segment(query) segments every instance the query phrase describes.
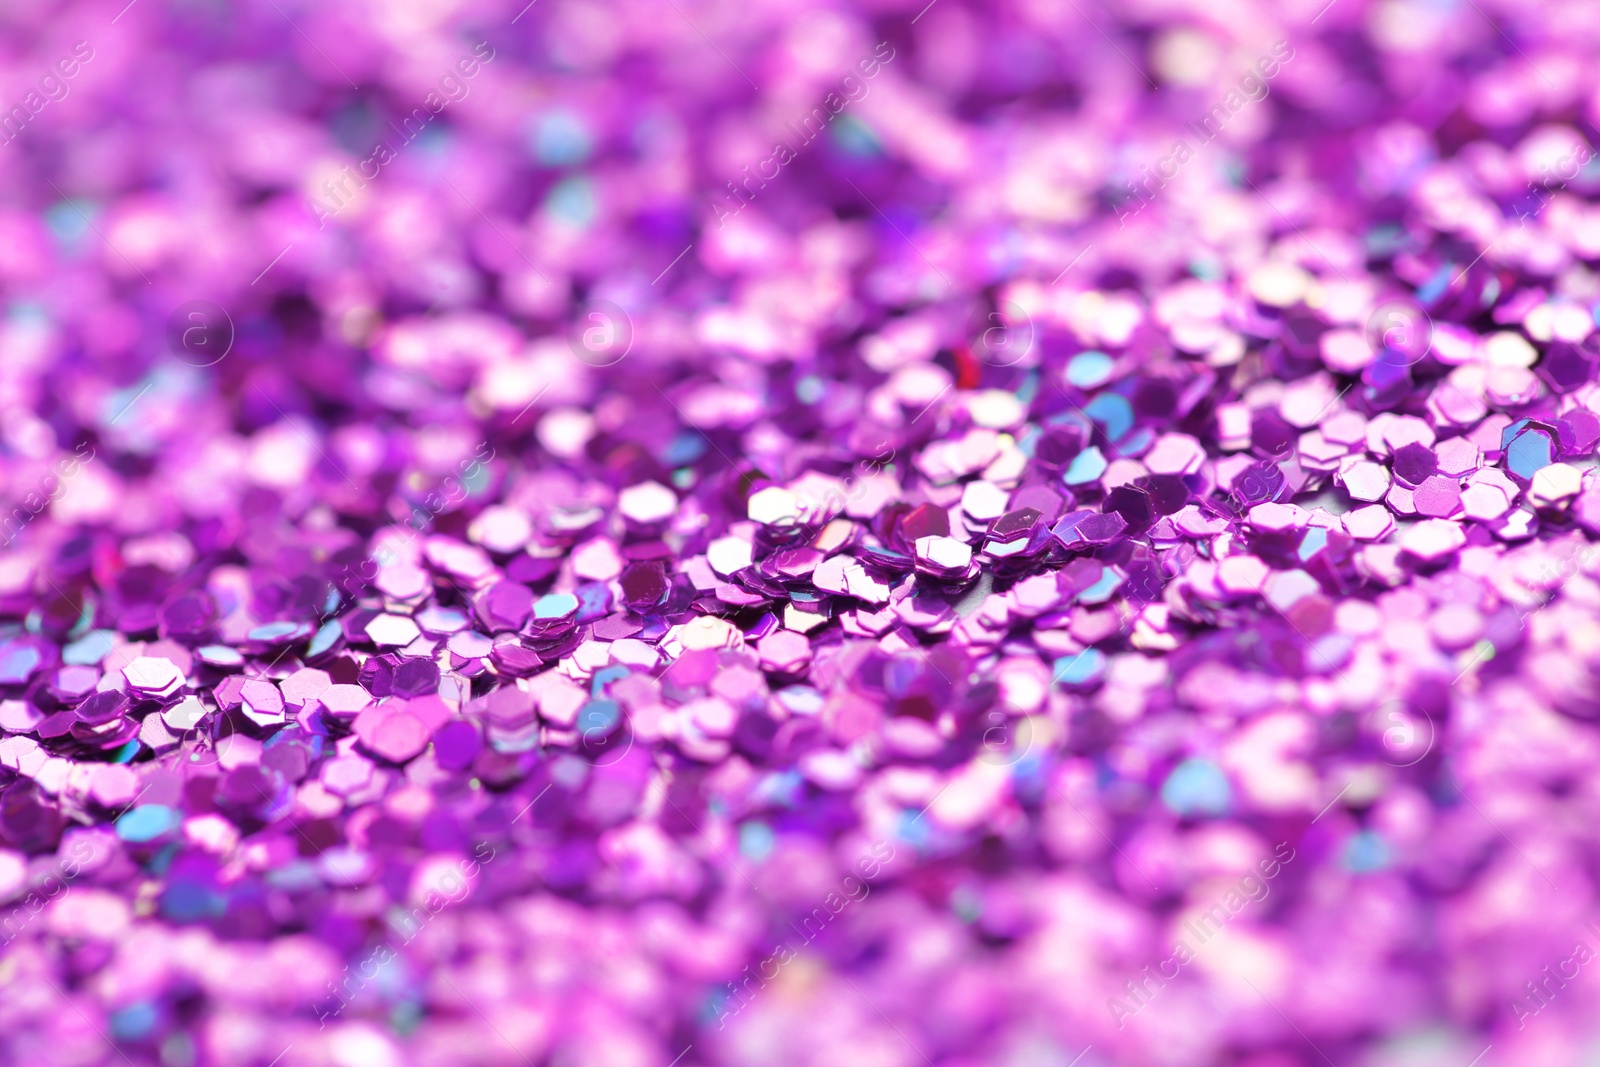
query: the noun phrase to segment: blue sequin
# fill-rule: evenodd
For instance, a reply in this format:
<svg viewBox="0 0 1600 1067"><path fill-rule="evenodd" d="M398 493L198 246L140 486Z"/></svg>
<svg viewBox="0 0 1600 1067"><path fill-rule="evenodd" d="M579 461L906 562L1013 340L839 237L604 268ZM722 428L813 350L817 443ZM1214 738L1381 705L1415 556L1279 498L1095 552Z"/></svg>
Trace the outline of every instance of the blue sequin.
<svg viewBox="0 0 1600 1067"><path fill-rule="evenodd" d="M1063 479L1066 485L1081 485L1096 482L1105 472L1109 464L1097 446L1091 446L1078 454L1072 461L1064 475Z"/></svg>
<svg viewBox="0 0 1600 1067"><path fill-rule="evenodd" d="M1500 447L1503 452L1521 431L1531 423L1530 419L1524 418L1512 422L1501 431Z"/></svg>
<svg viewBox="0 0 1600 1067"><path fill-rule="evenodd" d="M1077 601L1088 606L1106 603L1124 582L1123 576L1108 568L1098 580L1078 594Z"/></svg>
<svg viewBox="0 0 1600 1067"><path fill-rule="evenodd" d="M1301 562L1308 561L1325 547L1328 541L1328 531L1321 527L1311 527L1302 538L1297 554Z"/></svg>
<svg viewBox="0 0 1600 1067"><path fill-rule="evenodd" d="M1389 848L1378 833L1369 830L1358 833L1347 842L1343 857L1345 867L1355 873L1367 873L1384 869L1389 865L1391 857Z"/></svg>
<svg viewBox="0 0 1600 1067"><path fill-rule="evenodd" d="M774 695L781 705L792 714L803 715L816 715L820 713L826 702L821 692L811 687L797 685L778 690Z"/></svg>
<svg viewBox="0 0 1600 1067"><path fill-rule="evenodd" d="M769 856L775 847L775 835L768 825L759 821L749 821L741 825L739 835L739 850L742 855L753 862L759 864Z"/></svg>
<svg viewBox="0 0 1600 1067"><path fill-rule="evenodd" d="M562 181L552 188L545 201L544 208L549 216L575 228L585 228L593 222L597 214L598 206L592 184L587 179L574 177Z"/></svg>
<svg viewBox="0 0 1600 1067"><path fill-rule="evenodd" d="M160 911L164 917L175 922L192 922L226 914L226 901L224 897L204 884L190 881L170 882L161 897Z"/></svg>
<svg viewBox="0 0 1600 1067"><path fill-rule="evenodd" d="M629 676L631 672L626 668L621 666L610 666L596 672L591 680L591 696L598 697L602 696L606 690L606 686L612 682Z"/></svg>
<svg viewBox="0 0 1600 1067"><path fill-rule="evenodd" d="M1064 656L1057 659L1054 664L1053 675L1054 680L1065 685L1086 685L1096 680L1103 674L1107 662L1104 654L1097 649L1091 648L1075 656Z"/></svg>
<svg viewBox="0 0 1600 1067"><path fill-rule="evenodd" d="M578 714L576 721L576 727L585 738L598 738L606 735L616 728L621 718L620 708L615 702L608 699L594 699L585 704Z"/></svg>
<svg viewBox="0 0 1600 1067"><path fill-rule="evenodd" d="M529 139L536 159L544 166L557 167L578 164L587 160L593 148L593 139L587 127L579 117L566 110L555 110L541 117L534 125Z"/></svg>
<svg viewBox="0 0 1600 1067"><path fill-rule="evenodd" d="M93 218L100 213L99 207L91 202L82 200L62 200L48 207L43 214L45 224L53 236L62 246L70 251L76 251L83 241L93 223Z"/></svg>
<svg viewBox="0 0 1600 1067"><path fill-rule="evenodd" d="M1156 435L1153 430L1148 427L1140 427L1124 438L1118 439L1118 450L1125 455L1137 455L1147 450L1153 444Z"/></svg>
<svg viewBox="0 0 1600 1067"><path fill-rule="evenodd" d="M1227 812L1230 800L1230 787L1224 772L1212 761L1201 758L1192 758L1178 765L1162 785L1160 793L1162 803L1171 811L1181 816L1200 814L1219 816Z"/></svg>
<svg viewBox="0 0 1600 1067"><path fill-rule="evenodd" d="M307 658L319 656L333 648L342 635L342 626L338 620L330 620L322 625L314 636L307 649Z"/></svg>
<svg viewBox="0 0 1600 1067"><path fill-rule="evenodd" d="M591 622L608 614L611 610L612 598L608 587L603 583L596 582L580 585L577 590L578 610L574 620L579 623ZM538 603L535 603L535 617L542 618L538 613ZM551 617L561 618L566 612L561 613ZM545 596L540 602L551 599ZM561 596L571 596L571 594L561 594Z"/></svg>
<svg viewBox="0 0 1600 1067"><path fill-rule="evenodd" d="M1030 404L1038 393L1040 382L1040 375L1038 369L1029 371L1016 392L1017 399L1025 404Z"/></svg>
<svg viewBox="0 0 1600 1067"><path fill-rule="evenodd" d="M560 619L576 612L579 606L579 598L571 593L552 593L539 598L533 605L534 618L543 620Z"/></svg>
<svg viewBox="0 0 1600 1067"><path fill-rule="evenodd" d="M96 630L88 633L78 640L64 647L62 651L62 663L70 665L98 665L113 648L113 632L109 630Z"/></svg>
<svg viewBox="0 0 1600 1067"><path fill-rule="evenodd" d="M685 431L679 433L671 442L662 457L663 464L670 467L684 466L693 462L706 452L707 448L706 440L699 432Z"/></svg>
<svg viewBox="0 0 1600 1067"><path fill-rule="evenodd" d="M239 666L243 664L244 658L237 650L227 646L219 645L201 646L197 651L205 662L218 666ZM337 626L337 621L331 624Z"/></svg>
<svg viewBox="0 0 1600 1067"><path fill-rule="evenodd" d="M1511 442L1505 453L1506 467L1513 475L1529 481L1538 470L1550 465L1553 461L1551 440L1548 434L1538 429L1526 429Z"/></svg>
<svg viewBox="0 0 1600 1067"><path fill-rule="evenodd" d="M1103 427L1108 437L1113 441L1117 441L1124 437L1133 426L1134 414L1131 404L1127 398L1115 393L1103 393L1093 399L1084 408L1086 414Z"/></svg>
<svg viewBox="0 0 1600 1067"><path fill-rule="evenodd" d="M1445 293L1449 286L1451 279L1459 269L1454 263L1444 263L1417 291L1417 300L1425 306L1432 304Z"/></svg>
<svg viewBox="0 0 1600 1067"><path fill-rule="evenodd" d="M868 126L853 116L847 114L840 116L833 126L832 131L833 140L845 152L858 157L869 157L883 154L882 143L875 132Z"/></svg>
<svg viewBox="0 0 1600 1067"><path fill-rule="evenodd" d="M309 628L306 624L287 621L281 621L265 624L253 628L247 632L247 639L254 641L275 641L298 636L303 632L309 636Z"/></svg>
<svg viewBox="0 0 1600 1067"><path fill-rule="evenodd" d="M11 644L0 649L0 683L11 684L20 684L26 682L40 665L41 655L38 649L31 645Z"/></svg>
<svg viewBox="0 0 1600 1067"><path fill-rule="evenodd" d="M1066 367L1066 378L1069 383L1080 388L1088 389L1104 384L1109 378L1114 365L1113 359L1105 353L1097 350L1090 350L1081 353L1071 359Z"/></svg>
<svg viewBox="0 0 1600 1067"><path fill-rule="evenodd" d="M294 859L264 874L264 879L268 885L291 893L308 891L323 887L325 884L315 864L306 859Z"/></svg>
<svg viewBox="0 0 1600 1067"><path fill-rule="evenodd" d="M159 1019L156 1007L149 1002L138 1002L114 1012L110 1015L108 1020L112 1037L123 1040L138 1040L153 1032Z"/></svg>

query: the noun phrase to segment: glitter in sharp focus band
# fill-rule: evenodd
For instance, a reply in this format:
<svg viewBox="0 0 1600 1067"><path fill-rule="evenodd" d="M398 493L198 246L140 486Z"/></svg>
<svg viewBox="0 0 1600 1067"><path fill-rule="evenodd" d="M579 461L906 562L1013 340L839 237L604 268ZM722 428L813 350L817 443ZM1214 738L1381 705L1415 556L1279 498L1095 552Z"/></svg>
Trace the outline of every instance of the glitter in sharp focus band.
<svg viewBox="0 0 1600 1067"><path fill-rule="evenodd" d="M1599 1039L1590 976L1600 921L1589 901L1587 786L1600 745L1600 218L1593 47L1562 10L1316 0L1233 24L1199 1L1142 13L1098 3L727 4L475 0L379 25L349 6L242 0L224 21L166 4L46 4L0 29L19 80L1 104L0 222L0 1062L198 1067L475 1067L479 1064L838 1065L1392 1063L1418 1052L1449 1064L1576 1062Z"/></svg>

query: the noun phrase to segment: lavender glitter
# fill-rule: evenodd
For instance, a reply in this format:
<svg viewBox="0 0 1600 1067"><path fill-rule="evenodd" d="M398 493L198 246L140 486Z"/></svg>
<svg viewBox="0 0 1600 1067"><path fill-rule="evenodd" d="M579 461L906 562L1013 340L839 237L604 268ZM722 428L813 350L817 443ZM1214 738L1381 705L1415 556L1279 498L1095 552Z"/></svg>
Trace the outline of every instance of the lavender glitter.
<svg viewBox="0 0 1600 1067"><path fill-rule="evenodd" d="M1298 6L907 3L748 6L598 0L391 6L49 2L0 13L10 63L0 255L0 1064L249 1067L893 1065L1585 1064L1600 1040L1591 774L1600 752L1600 332L1596 51L1579 9L1346 0Z"/></svg>

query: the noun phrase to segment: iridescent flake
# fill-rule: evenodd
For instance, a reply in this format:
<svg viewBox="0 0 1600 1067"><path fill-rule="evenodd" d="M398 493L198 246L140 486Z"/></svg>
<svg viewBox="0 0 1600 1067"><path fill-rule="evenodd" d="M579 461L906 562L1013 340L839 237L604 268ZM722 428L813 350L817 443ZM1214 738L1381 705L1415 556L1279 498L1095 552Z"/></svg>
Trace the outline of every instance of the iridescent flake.
<svg viewBox="0 0 1600 1067"><path fill-rule="evenodd" d="M378 616L366 624L365 631L367 637L375 644L381 647L403 647L416 640L421 634L421 630L413 620L401 615L386 614Z"/></svg>
<svg viewBox="0 0 1600 1067"><path fill-rule="evenodd" d="M1539 470L1553 462L1554 456L1554 437L1550 430L1524 419L1511 424L1501 433L1501 446L1505 454L1505 468L1515 477L1525 482L1530 481Z"/></svg>
<svg viewBox="0 0 1600 1067"><path fill-rule="evenodd" d="M1106 514L1083 510L1070 513L1062 518L1050 532L1064 548L1079 548L1110 543L1127 528L1127 524L1120 514L1112 513Z"/></svg>
<svg viewBox="0 0 1600 1067"><path fill-rule="evenodd" d="M1438 470L1438 458L1430 448L1419 443L1411 443L1402 446L1393 453L1391 462L1394 475L1411 487L1418 487Z"/></svg>
<svg viewBox="0 0 1600 1067"><path fill-rule="evenodd" d="M1457 479L1441 475L1432 475L1419 484L1413 493L1413 505L1417 514L1425 517L1444 518L1454 515L1461 505L1462 492Z"/></svg>

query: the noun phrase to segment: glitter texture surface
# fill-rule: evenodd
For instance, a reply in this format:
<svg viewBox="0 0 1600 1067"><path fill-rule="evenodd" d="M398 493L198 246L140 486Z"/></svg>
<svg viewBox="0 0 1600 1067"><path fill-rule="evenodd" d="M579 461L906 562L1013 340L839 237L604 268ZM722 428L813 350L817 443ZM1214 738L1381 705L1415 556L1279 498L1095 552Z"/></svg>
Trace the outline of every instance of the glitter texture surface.
<svg viewBox="0 0 1600 1067"><path fill-rule="evenodd" d="M1124 4L997 0L387 2L38 0L0 11L0 1064L48 1067L1223 1067L1584 1067L1600 1061L1600 786L1600 281L1599 22L1587 2L1464 5L1413 0Z"/></svg>

